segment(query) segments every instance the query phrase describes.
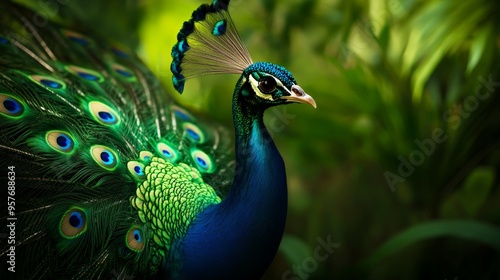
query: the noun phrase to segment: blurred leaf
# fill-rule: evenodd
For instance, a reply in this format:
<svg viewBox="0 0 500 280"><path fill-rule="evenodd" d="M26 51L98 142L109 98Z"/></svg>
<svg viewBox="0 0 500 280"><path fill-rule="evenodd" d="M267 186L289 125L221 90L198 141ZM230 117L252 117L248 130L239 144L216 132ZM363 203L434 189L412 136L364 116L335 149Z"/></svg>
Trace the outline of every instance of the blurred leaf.
<svg viewBox="0 0 500 280"><path fill-rule="evenodd" d="M493 28L490 24L488 27L480 30L478 34L474 39L471 46L469 62L467 68L468 73L472 72L481 60L482 56L488 45L488 43L493 43L490 39L494 37Z"/></svg>
<svg viewBox="0 0 500 280"><path fill-rule="evenodd" d="M313 252L311 248L302 240L297 237L285 234L280 245L279 250L284 256L287 260L290 265L301 264L305 258L309 257Z"/></svg>
<svg viewBox="0 0 500 280"><path fill-rule="evenodd" d="M477 168L468 176L460 193L460 198L463 205L469 216L473 216L481 206L487 198L493 185L494 180L495 176L494 169L490 168L480 167L482 168Z"/></svg>
<svg viewBox="0 0 500 280"><path fill-rule="evenodd" d="M414 226L404 231L393 237L383 244L378 250L373 253L364 261L359 265L362 267L370 267L374 266L388 256L399 251L412 244L423 240L440 237L453 237L466 239L484 244L492 247L500 252L500 228L495 226L479 222L462 220L452 221L436 221L424 223Z"/></svg>

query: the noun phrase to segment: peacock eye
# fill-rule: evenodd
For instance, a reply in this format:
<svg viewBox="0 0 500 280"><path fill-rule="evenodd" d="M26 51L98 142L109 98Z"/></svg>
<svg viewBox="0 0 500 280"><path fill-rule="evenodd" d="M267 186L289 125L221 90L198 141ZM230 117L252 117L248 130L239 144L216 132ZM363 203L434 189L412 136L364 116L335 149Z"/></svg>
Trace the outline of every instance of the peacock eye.
<svg viewBox="0 0 500 280"><path fill-rule="evenodd" d="M269 76L263 76L259 81L259 88L263 93L267 93L268 94L272 92L276 89L277 84L275 79Z"/></svg>

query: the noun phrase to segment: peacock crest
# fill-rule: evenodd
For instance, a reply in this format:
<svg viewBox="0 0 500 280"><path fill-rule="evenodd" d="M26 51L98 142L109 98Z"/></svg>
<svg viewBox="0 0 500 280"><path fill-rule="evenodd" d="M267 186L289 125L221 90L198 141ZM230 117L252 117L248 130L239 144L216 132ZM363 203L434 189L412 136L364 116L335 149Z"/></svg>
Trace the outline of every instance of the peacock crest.
<svg viewBox="0 0 500 280"><path fill-rule="evenodd" d="M184 84L187 79L203 75L216 74L236 74L240 75L245 69L253 63L248 51L241 41L237 31L228 11L229 0L225 1L213 1L212 4L204 4L194 11L191 18L183 24L182 28L177 35L178 42L172 47L172 57L171 70L173 74L172 80L175 88L178 92L182 93L184 89Z"/></svg>

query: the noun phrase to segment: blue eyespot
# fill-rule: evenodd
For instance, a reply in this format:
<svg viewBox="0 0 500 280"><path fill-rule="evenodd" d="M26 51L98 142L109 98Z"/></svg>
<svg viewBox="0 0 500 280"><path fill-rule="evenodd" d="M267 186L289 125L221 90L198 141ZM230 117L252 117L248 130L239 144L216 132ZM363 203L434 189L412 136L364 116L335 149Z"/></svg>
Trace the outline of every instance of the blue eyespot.
<svg viewBox="0 0 500 280"><path fill-rule="evenodd" d="M99 118L103 121L107 123L112 123L116 121L116 118L112 113L108 112L102 111L98 113Z"/></svg>
<svg viewBox="0 0 500 280"><path fill-rule="evenodd" d="M54 81L44 79L43 78L40 82L44 85L51 88L57 89L62 88L62 85L61 84Z"/></svg>
<svg viewBox="0 0 500 280"><path fill-rule="evenodd" d="M59 146L63 149L66 149L70 147L72 142L71 140L68 136L61 134L61 135L57 137L56 141Z"/></svg>
<svg viewBox="0 0 500 280"><path fill-rule="evenodd" d="M69 149L67 148L71 147L72 142L70 138L64 135L59 135L61 136L57 137L57 140L56 140L59 146L63 149Z"/></svg>
<svg viewBox="0 0 500 280"><path fill-rule="evenodd" d="M208 165L207 166L207 162L204 159L200 157L196 157L196 161L201 168L206 169Z"/></svg>
<svg viewBox="0 0 500 280"><path fill-rule="evenodd" d="M132 76L132 75L129 71L122 69L116 69L115 71L119 74L127 78L133 77Z"/></svg>
<svg viewBox="0 0 500 280"><path fill-rule="evenodd" d="M134 166L134 172L135 170L136 174L141 175L145 174L144 173L141 167L140 166L136 166L135 168Z"/></svg>
<svg viewBox="0 0 500 280"><path fill-rule="evenodd" d="M196 133L196 132L189 128L186 129L186 130L189 136L195 140L198 141L200 140L200 135Z"/></svg>
<svg viewBox="0 0 500 280"><path fill-rule="evenodd" d="M189 121L194 120L194 118L190 113L183 109L177 106L173 105L172 108L172 109L176 116L185 121Z"/></svg>
<svg viewBox="0 0 500 280"><path fill-rule="evenodd" d="M147 151L141 151L139 156L142 161L145 162L149 162L153 156L153 154L151 152Z"/></svg>
<svg viewBox="0 0 500 280"><path fill-rule="evenodd" d="M138 242L142 242L142 233L138 230L140 229L135 229L133 232L134 239Z"/></svg>
<svg viewBox="0 0 500 280"><path fill-rule="evenodd" d="M131 70L121 65L117 64L113 64L112 67L113 71L117 74L119 75L119 77L123 78L130 82L134 82L136 79L136 78Z"/></svg>
<svg viewBox="0 0 500 280"><path fill-rule="evenodd" d="M88 46L90 43L90 41L84 36L76 32L68 30L64 30L63 32L66 37L71 41L83 46Z"/></svg>
<svg viewBox="0 0 500 280"><path fill-rule="evenodd" d="M9 99L4 100L3 104L5 109L9 112L14 115L18 113L22 110L22 105L16 100L11 98L7 98Z"/></svg>
<svg viewBox="0 0 500 280"><path fill-rule="evenodd" d="M205 142L206 138L203 132L200 128L195 125L191 123L186 123L188 122L184 123L183 122L183 127L189 139L190 139L195 142L200 143L201 143Z"/></svg>
<svg viewBox="0 0 500 280"><path fill-rule="evenodd" d="M78 75L82 78L86 79L87 80L93 81L97 81L99 78L96 76L89 73L83 72L78 72Z"/></svg>
<svg viewBox="0 0 500 280"><path fill-rule="evenodd" d="M74 238L82 234L86 229L86 215L81 208L72 208L66 212L61 220L60 227L60 232L63 237L70 239Z"/></svg>
<svg viewBox="0 0 500 280"><path fill-rule="evenodd" d="M54 150L64 153L71 153L74 149L74 142L70 135L66 132L60 131L49 131L46 135L46 141L50 147L51 146Z"/></svg>
<svg viewBox="0 0 500 280"><path fill-rule="evenodd" d="M131 161L127 163L127 167L129 171L135 179L141 180L145 178L144 168L145 168L144 164L141 163L137 161Z"/></svg>
<svg viewBox="0 0 500 280"><path fill-rule="evenodd" d="M108 170L114 170L116 167L118 163L118 159L114 151L113 152L110 148L103 146L95 146L91 147L91 154L95 162L99 164L102 168L104 168Z"/></svg>
<svg viewBox="0 0 500 280"><path fill-rule="evenodd" d="M0 37L0 44L7 44L9 42L7 38L3 37Z"/></svg>
<svg viewBox="0 0 500 280"><path fill-rule="evenodd" d="M83 46L87 46L89 43L89 41L81 37L76 37L70 36L72 37L69 37L70 40L79 44Z"/></svg>
<svg viewBox="0 0 500 280"><path fill-rule="evenodd" d="M100 153L100 157L103 163L107 165L109 165L113 164L114 160L114 158L113 154L109 151L104 151Z"/></svg>
<svg viewBox="0 0 500 280"><path fill-rule="evenodd" d="M76 228L81 228L83 224L83 218L80 212L75 211L70 213L69 221L70 225Z"/></svg>
<svg viewBox="0 0 500 280"><path fill-rule="evenodd" d="M182 119L188 121L190 120L189 116L180 111L175 111L175 114Z"/></svg>
<svg viewBox="0 0 500 280"><path fill-rule="evenodd" d="M55 90L62 90L66 88L66 84L62 81L55 78L49 76L37 75L30 75L29 78L36 83L44 87Z"/></svg>
<svg viewBox="0 0 500 280"><path fill-rule="evenodd" d="M20 101L15 98L8 95L0 94L0 113L4 114L10 117L14 117L21 116L24 112L24 106Z"/></svg>
<svg viewBox="0 0 500 280"><path fill-rule="evenodd" d="M220 36L225 34L226 32L227 26L227 22L224 18L224 20L221 20L215 23L214 30L213 28L212 34L216 36Z"/></svg>
<svg viewBox="0 0 500 280"><path fill-rule="evenodd" d="M167 143L161 142L157 144L157 148L160 153L162 156L164 158L171 162L175 162L177 160L178 156L177 150L175 149L171 143Z"/></svg>
<svg viewBox="0 0 500 280"><path fill-rule="evenodd" d="M204 152L200 150L194 150L191 152L191 156L198 170L203 173L210 173L214 171L215 167L213 160Z"/></svg>
<svg viewBox="0 0 500 280"><path fill-rule="evenodd" d="M134 227L131 227L127 234L127 236L126 243L128 248L136 252L139 252L143 250L145 244L144 243L144 234L142 230L142 229L137 226L132 226Z"/></svg>
<svg viewBox="0 0 500 280"><path fill-rule="evenodd" d="M129 58L129 55L123 51L117 48L112 48L111 51L117 56L121 58Z"/></svg>
<svg viewBox="0 0 500 280"><path fill-rule="evenodd" d="M91 101L88 106L89 106L89 110L96 120L105 125L113 125L118 123L119 119L117 113L112 109L108 106L103 103L96 101Z"/></svg>
<svg viewBox="0 0 500 280"><path fill-rule="evenodd" d="M95 71L76 66L70 65L71 66L66 66L66 69L71 73L77 76L82 79L93 82L99 82L99 83L104 81L104 77L99 73Z"/></svg>

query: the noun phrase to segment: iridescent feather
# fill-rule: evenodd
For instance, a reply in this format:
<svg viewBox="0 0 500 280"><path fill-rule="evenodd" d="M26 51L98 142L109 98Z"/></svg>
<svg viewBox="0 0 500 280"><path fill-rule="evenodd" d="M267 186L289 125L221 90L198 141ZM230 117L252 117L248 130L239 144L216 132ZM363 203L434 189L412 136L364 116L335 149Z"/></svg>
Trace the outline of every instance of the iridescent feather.
<svg viewBox="0 0 500 280"><path fill-rule="evenodd" d="M124 48L107 44L98 38L82 35L86 32L65 29L51 23L40 27L31 22L34 14L25 8L2 1L0 27L0 166L3 173L10 166L14 166L16 190L15 195L17 278L110 279L118 275L148 278L156 273L169 254L169 240L181 237L194 216L210 203L218 203L227 192L233 178L232 145L226 130L208 121L203 121L173 102L155 77L134 54ZM10 246L3 241L0 250L2 269L5 273ZM159 174L166 174L165 184L150 184ZM7 177L1 174L1 186L7 186ZM2 209L7 209L6 198L2 203ZM2 213L2 224L9 217ZM168 219L157 219L164 214ZM159 163L163 169L154 168ZM177 205L182 201L185 206ZM164 208L162 203L170 205Z"/></svg>

